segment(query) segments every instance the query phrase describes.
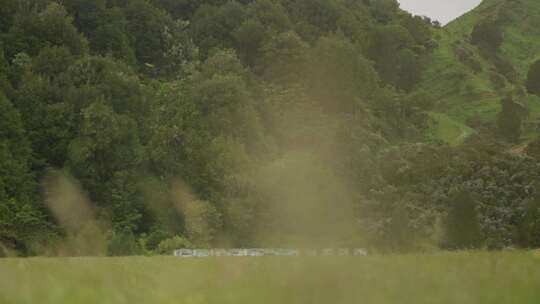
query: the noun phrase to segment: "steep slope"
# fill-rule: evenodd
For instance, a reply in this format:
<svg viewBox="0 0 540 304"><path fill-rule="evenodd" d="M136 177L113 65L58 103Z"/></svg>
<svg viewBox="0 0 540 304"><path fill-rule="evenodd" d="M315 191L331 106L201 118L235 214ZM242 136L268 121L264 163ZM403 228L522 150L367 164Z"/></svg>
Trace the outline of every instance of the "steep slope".
<svg viewBox="0 0 540 304"><path fill-rule="evenodd" d="M522 87L529 66L540 55L540 2L533 0L484 0L477 8L437 31L436 36L439 46L432 55L420 87L433 94L437 101L436 113L431 114L435 122L430 130L433 137L457 145L480 124L493 124L501 108L500 99L506 92L518 90ZM471 35L476 25L489 20L495 20L503 34L503 40L497 52L497 62L482 52L480 48L472 42ZM534 125L540 115L540 101L535 97L521 94L518 101L527 107L529 114L524 125L524 139L530 138L533 134Z"/></svg>

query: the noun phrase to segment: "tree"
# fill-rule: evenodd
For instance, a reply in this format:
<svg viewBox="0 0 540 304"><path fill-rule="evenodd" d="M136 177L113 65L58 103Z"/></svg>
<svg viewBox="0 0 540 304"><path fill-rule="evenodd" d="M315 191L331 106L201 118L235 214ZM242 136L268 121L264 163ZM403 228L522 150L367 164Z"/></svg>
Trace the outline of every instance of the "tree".
<svg viewBox="0 0 540 304"><path fill-rule="evenodd" d="M135 51L132 46L132 42L128 28L129 24L122 10L118 8L113 8L107 10L98 20L94 31L89 34L92 50L103 56L110 55L131 65L135 65L137 63L135 55Z"/></svg>
<svg viewBox="0 0 540 304"><path fill-rule="evenodd" d="M421 71L422 67L420 61L415 53L409 49L405 49L401 51L400 50L399 54L398 79L396 84L397 88L398 88L406 92L411 92L420 80L421 76Z"/></svg>
<svg viewBox="0 0 540 304"><path fill-rule="evenodd" d="M0 32L4 32L3 33L7 32L12 24L13 20L13 16L14 16L17 10L17 0L4 0L0 6Z"/></svg>
<svg viewBox="0 0 540 304"><path fill-rule="evenodd" d="M521 218L534 224L521 227L529 245L536 236L536 212L528 211L532 181L540 179L534 158L506 153L507 145L481 133L457 148L424 142L431 123L432 97L416 88L424 66L435 45L430 20L403 12L395 0L4 0L0 9L0 88L6 96L0 96L0 242L9 247L27 248L37 239L56 229L69 244L85 246L82 251L104 254L108 238L110 254L128 254L138 250L138 244L158 249L160 242L176 235L188 237L199 246L218 245L220 235L237 246L253 246L264 241L259 232L275 235L280 242L290 232L296 242L309 239L318 244L353 246L360 238L381 240L377 245L395 250L416 249L415 241L424 241L444 207L449 188L469 189L476 197L452 193L447 230L452 248L473 247L460 231L464 223L476 234L475 221L480 221L487 246L500 247L520 242L516 236ZM53 187L46 183L42 192L36 184L53 168L60 168L76 178L81 190L87 194L91 219L77 220L77 203L59 217L55 208L44 209L42 195L48 203ZM509 141L518 141L523 112L516 98L504 98L497 131ZM477 25L472 37L482 50L500 48L502 37L501 16L493 24L489 18ZM487 57L497 72L514 81L515 69L500 55ZM178 178L190 189L191 199L178 201L175 194ZM162 243L161 251L176 246L192 246L185 239L177 238ZM540 94L539 78L531 66L529 92ZM527 152L538 158L540 144L532 143ZM92 250L92 235L99 236L99 250ZM106 220L106 233L93 219ZM483 215L479 216L471 205L477 204ZM63 220L74 222L75 233Z"/></svg>
<svg viewBox="0 0 540 304"><path fill-rule="evenodd" d="M256 0L248 4L247 10L248 10L247 14L251 16L261 24L262 24L265 29L268 33L273 35L279 33L287 31L292 29L292 24L288 12L284 6L280 2L269 0Z"/></svg>
<svg viewBox="0 0 540 304"><path fill-rule="evenodd" d="M145 204L144 187L138 174L139 164L132 164L127 169L115 172L111 179L107 191L104 196L104 200L111 211L111 219L112 229L116 232L122 232L141 233L148 232L154 221L150 220L148 208Z"/></svg>
<svg viewBox="0 0 540 304"><path fill-rule="evenodd" d="M234 32L243 24L246 19L246 7L235 1L230 1L220 6L215 6L207 4L200 6L191 20L190 29L193 40L200 49L200 54L204 60L209 56L212 49L225 48L232 48L235 44Z"/></svg>
<svg viewBox="0 0 540 304"><path fill-rule="evenodd" d="M106 9L107 1L105 0L67 0L63 2L66 8L74 18L75 23L78 29L83 33L88 36L95 30L99 23L103 13Z"/></svg>
<svg viewBox="0 0 540 304"><path fill-rule="evenodd" d="M129 34L140 70L147 75L165 79L176 78L185 76L187 67L189 62L198 58L198 52L191 39L187 34L186 23L181 21L175 21L164 11L153 6L147 0L134 0L128 2L123 11L128 22L127 27ZM113 18L109 21L114 22L113 27L108 29L110 34L119 21Z"/></svg>
<svg viewBox="0 0 540 304"><path fill-rule="evenodd" d="M304 41L295 32L287 31L272 37L262 46L261 55L254 70L268 81L280 84L291 84L299 81L302 77L303 71L305 71L308 63L308 44Z"/></svg>
<svg viewBox="0 0 540 304"><path fill-rule="evenodd" d="M23 252L27 252L34 241L42 234L46 234L48 229L44 215L39 208L36 184L31 170L31 149L19 114L8 99L0 92L0 243L10 248L17 249Z"/></svg>
<svg viewBox="0 0 540 304"><path fill-rule="evenodd" d="M9 47L8 52L10 57L20 52L26 52L31 55L36 55L44 46L63 46L69 49L72 54L77 55L81 55L86 53L88 48L88 43L84 36L78 32L77 28L73 25L73 18L69 15L64 7L56 2L53 2L47 5L45 9L38 11L34 9L29 12L23 12L19 11L15 18L14 24L10 29L8 35Z"/></svg>
<svg viewBox="0 0 540 304"><path fill-rule="evenodd" d="M534 94L540 96L540 60L537 60L530 66L527 77L526 84L527 91L531 94Z"/></svg>
<svg viewBox="0 0 540 304"><path fill-rule="evenodd" d="M265 29L261 23L255 20L251 19L245 21L233 34L238 51L243 61L249 66L253 66L258 58L260 48L265 40L267 39L267 35Z"/></svg>
<svg viewBox="0 0 540 304"><path fill-rule="evenodd" d="M534 198L524 204L524 209L519 221L518 226L518 241L522 247L529 248L536 248L540 246L540 200L538 197L534 197Z"/></svg>
<svg viewBox="0 0 540 304"><path fill-rule="evenodd" d="M11 84L8 79L8 74L9 68L8 63L5 57L4 50L4 49L0 43L0 91L10 91L11 89Z"/></svg>
<svg viewBox="0 0 540 304"><path fill-rule="evenodd" d="M271 37L291 29L292 25L288 15L283 6L278 2L267 0L257 0L250 3L246 6L246 16L249 16L233 33L235 41L234 46L243 62L248 66L254 67L261 54L261 48L268 40Z"/></svg>
<svg viewBox="0 0 540 304"><path fill-rule="evenodd" d="M75 62L75 58L68 48L64 47L45 47L40 51L38 55L32 58L32 72L45 78L51 80L57 77L61 74L67 71L70 66Z"/></svg>
<svg viewBox="0 0 540 304"><path fill-rule="evenodd" d="M98 99L81 111L82 121L78 131L78 135L69 144L66 166L69 170L82 184L92 200L96 205L106 208L110 213L111 225L113 230L121 235L125 233L140 233L148 230L151 225L143 220L147 212L143 201L144 197L142 187L139 183L139 176L138 171L141 167L141 163L145 160L143 147L140 141L137 122L130 115L117 113L102 99Z"/></svg>
<svg viewBox="0 0 540 304"><path fill-rule="evenodd" d="M520 138L522 129L523 106L513 100L513 97L510 95L501 100L502 104L502 108L499 114L497 123L498 129L498 134L508 141L513 142L518 142Z"/></svg>
<svg viewBox="0 0 540 304"><path fill-rule="evenodd" d="M187 239L183 236L175 235L174 237L162 240L157 247L157 252L160 254L166 255L170 255L174 250L186 248L192 248L194 247L192 243Z"/></svg>
<svg viewBox="0 0 540 304"><path fill-rule="evenodd" d="M540 138L536 137L538 138L535 139L527 145L526 152L528 156L538 159L540 159Z"/></svg>
<svg viewBox="0 0 540 304"><path fill-rule="evenodd" d="M73 138L75 131L75 120L76 118L73 104L64 100L65 88L61 87L53 80L33 74L29 74L24 80L21 87L17 91L14 99L20 112L30 139L32 144L32 148L34 155L35 167L39 172L49 166L58 167L62 167L66 158L66 152L69 141ZM40 64L45 73L47 64ZM50 62L55 62L52 57Z"/></svg>
<svg viewBox="0 0 540 304"><path fill-rule="evenodd" d="M169 179L181 176L199 198L213 204L221 202L228 191L235 192L235 178L251 163L250 156L264 147L262 126L251 93L248 89L248 84L251 80L249 75L233 51L218 51L200 66L200 71L185 81L165 85L158 92L156 106L153 110L150 159L157 175Z"/></svg>
<svg viewBox="0 0 540 304"><path fill-rule="evenodd" d="M413 231L410 226L411 221L409 218L409 212L405 206L401 205L406 202L399 202L393 209L390 214L388 226L384 232L384 242L388 250L394 253L405 252L413 248Z"/></svg>
<svg viewBox="0 0 540 304"><path fill-rule="evenodd" d="M295 24L296 32L305 40L311 43L316 41L320 37L337 31L338 30L337 26L340 15L340 8L335 1L329 0L300 0L298 1L291 1L288 7L292 19Z"/></svg>
<svg viewBox="0 0 540 304"><path fill-rule="evenodd" d="M7 98L6 98L0 90L0 145L2 148L3 156L1 159L3 171L0 175L1 180L0 185L2 186L0 191L9 196L25 200L32 198L24 196L31 194L33 189L27 187L33 185L32 176L29 172L32 153L30 145L20 115L17 110Z"/></svg>
<svg viewBox="0 0 540 304"><path fill-rule="evenodd" d="M243 66L235 52L230 50L220 50L210 57L206 61L200 68L201 72L194 75L190 94L204 116L211 134L215 136L222 135L234 137L254 148L260 142L262 130L252 94L248 86L251 81L249 73Z"/></svg>
<svg viewBox="0 0 540 304"><path fill-rule="evenodd" d="M379 26L373 31L372 42L368 51L369 58L375 61L375 67L381 78L384 82L393 85L397 87L401 79L401 76L399 70L401 66L401 58L403 55L408 56L409 53L402 53L407 49L412 47L414 43L414 40L406 29L398 25L387 25L385 26ZM409 58L404 58L410 61Z"/></svg>
<svg viewBox="0 0 540 304"><path fill-rule="evenodd" d="M283 244L289 246L327 246L332 247L343 246L354 233L355 222L353 201L347 190L344 182L327 161L316 152L302 151L288 151L279 158L260 167L254 177L256 190L254 197L256 203L251 206L251 212L255 211L257 215L257 220L253 221L252 229L259 233L254 237L260 239L267 244ZM256 197L261 197L259 202Z"/></svg>
<svg viewBox="0 0 540 304"><path fill-rule="evenodd" d="M170 16L150 5L147 1L141 0L129 1L127 6L125 7L124 12L128 21L128 28L134 43L135 54L138 62L142 65L159 65L163 64L164 54L166 50L164 36L166 26L171 23Z"/></svg>
<svg viewBox="0 0 540 304"><path fill-rule="evenodd" d="M83 118L78 136L71 141L68 148L68 166L75 177L79 179L91 195L91 199L99 203L106 203L104 197L114 189L110 184L115 176L123 171L135 169L142 158L142 149L137 130L137 123L127 115L115 113L111 106L102 99L98 99L83 110L81 114Z"/></svg>
<svg viewBox="0 0 540 304"><path fill-rule="evenodd" d="M222 4L227 1L221 0L149 0L155 6L161 8L169 13L173 17L176 19L182 19L187 20L191 19L194 14L199 7L204 4L215 5Z"/></svg>
<svg viewBox="0 0 540 304"><path fill-rule="evenodd" d="M186 234L189 239L189 241L199 247L210 247L221 227L221 217L216 208L208 202L204 201L196 200L194 201L187 201L179 202L182 213L184 217Z"/></svg>
<svg viewBox="0 0 540 304"><path fill-rule="evenodd" d="M312 92L313 98L320 100L326 109L343 113L355 113L358 109L358 98L366 101L370 99L378 88L378 77L371 63L367 59L362 56L358 46L353 44L347 38L336 36L322 37L317 43L310 54L310 61L307 69L308 73L307 79L309 88Z"/></svg>
<svg viewBox="0 0 540 304"><path fill-rule="evenodd" d="M156 175L163 177L183 176L187 175L186 168L189 162L189 152L197 146L199 142L206 142L209 136L207 128L204 123L202 114L193 100L189 98L187 85L183 82L170 82L162 85L156 93L155 101L155 105L152 109L150 124L151 135L150 144L153 148L149 152L149 156L151 163Z"/></svg>
<svg viewBox="0 0 540 304"><path fill-rule="evenodd" d="M432 31L429 25L431 21L428 19L423 19L426 17L414 16L409 16L404 17L402 22L402 26L406 28L414 39L417 44L426 47L426 48L432 46Z"/></svg>
<svg viewBox="0 0 540 304"><path fill-rule="evenodd" d="M504 38L502 30L499 24L494 20L489 19L478 22L474 27L471 35L471 39L472 43L478 46L489 54L493 54L497 53L499 49L503 42Z"/></svg>
<svg viewBox="0 0 540 304"><path fill-rule="evenodd" d="M458 190L450 195L449 204L449 211L444 223L445 232L443 246L450 249L473 249L481 247L481 240L480 219L477 210L477 203L471 193L466 190Z"/></svg>
<svg viewBox="0 0 540 304"><path fill-rule="evenodd" d="M106 103L113 108L114 111L121 114L128 114L137 121L146 115L149 109L147 104L145 91L142 86L139 76L128 66L109 57L92 56L88 56L78 60L72 64L64 76L67 80L68 92L66 99L68 99L69 103L75 106L77 112L88 106L97 99L104 98Z"/></svg>
<svg viewBox="0 0 540 304"><path fill-rule="evenodd" d="M390 23L393 17L397 14L399 7L399 3L395 0L369 0L372 14L377 21L383 23Z"/></svg>
<svg viewBox="0 0 540 304"><path fill-rule="evenodd" d="M114 232L111 238L109 241L107 250L109 256L126 256L139 255L142 253L142 249L138 243L133 233L129 230L124 230L126 231Z"/></svg>

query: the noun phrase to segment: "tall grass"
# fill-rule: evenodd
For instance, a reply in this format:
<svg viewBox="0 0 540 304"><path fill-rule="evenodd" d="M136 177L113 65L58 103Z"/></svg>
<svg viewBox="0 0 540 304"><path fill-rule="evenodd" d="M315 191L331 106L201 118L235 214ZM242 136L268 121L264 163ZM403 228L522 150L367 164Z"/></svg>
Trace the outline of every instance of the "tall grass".
<svg viewBox="0 0 540 304"><path fill-rule="evenodd" d="M92 303L229 303L233 304L250 303L326 303L366 303L381 304L385 303L414 304L424 303L481 304L507 303L530 304L540 303L540 257L528 252L511 253L446 253L434 255L374 256L364 257L314 257L310 258L286 257L184 259L168 257L101 258L52 258L8 259L0 260L0 303L6 304L19 303L59 304Z"/></svg>

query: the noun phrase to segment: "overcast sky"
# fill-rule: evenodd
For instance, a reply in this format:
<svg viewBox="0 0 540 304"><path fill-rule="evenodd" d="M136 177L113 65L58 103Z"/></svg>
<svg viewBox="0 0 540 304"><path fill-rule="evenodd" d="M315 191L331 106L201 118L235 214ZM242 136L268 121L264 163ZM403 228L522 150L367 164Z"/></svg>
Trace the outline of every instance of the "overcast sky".
<svg viewBox="0 0 540 304"><path fill-rule="evenodd" d="M429 17L434 20L439 20L443 25L467 12L477 6L482 0L397 0L401 3L401 8L410 12L416 15L424 15Z"/></svg>

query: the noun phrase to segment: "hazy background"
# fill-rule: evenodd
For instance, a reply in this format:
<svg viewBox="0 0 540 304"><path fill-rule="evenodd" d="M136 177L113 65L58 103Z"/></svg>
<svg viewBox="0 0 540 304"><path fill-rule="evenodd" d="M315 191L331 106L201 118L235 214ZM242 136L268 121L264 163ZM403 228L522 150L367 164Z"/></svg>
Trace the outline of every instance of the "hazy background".
<svg viewBox="0 0 540 304"><path fill-rule="evenodd" d="M446 24L456 18L471 10L479 4L481 3L481 0L399 0L401 8L417 15L424 15L429 17L432 19L440 21L442 24Z"/></svg>

